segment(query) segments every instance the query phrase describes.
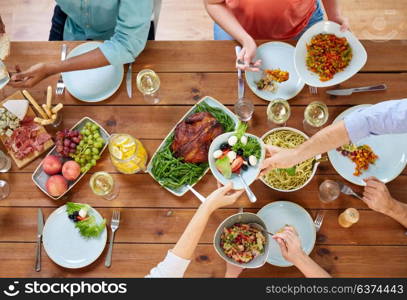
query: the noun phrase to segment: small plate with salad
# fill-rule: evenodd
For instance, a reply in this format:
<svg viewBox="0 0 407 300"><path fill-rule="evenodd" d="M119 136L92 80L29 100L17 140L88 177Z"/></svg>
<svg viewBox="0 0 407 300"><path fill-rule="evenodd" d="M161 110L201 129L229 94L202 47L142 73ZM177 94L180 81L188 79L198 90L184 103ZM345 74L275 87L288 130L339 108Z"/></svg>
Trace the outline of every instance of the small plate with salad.
<svg viewBox="0 0 407 300"><path fill-rule="evenodd" d="M102 253L105 247L107 238L106 221L96 210L87 204L68 202L65 205L60 207L50 214L45 224L43 232L43 240L44 248L49 258L57 264L66 268L75 269L84 267L94 262Z"/></svg>
<svg viewBox="0 0 407 300"><path fill-rule="evenodd" d="M230 181L232 181L234 189L243 189L244 187L241 180L238 176L240 173L247 185L249 185L255 181L260 172L260 166L265 156L265 148L261 139L254 135L247 133L247 123L240 122L236 131L222 134L213 141L208 152L208 159L211 170L216 179L225 185Z"/></svg>

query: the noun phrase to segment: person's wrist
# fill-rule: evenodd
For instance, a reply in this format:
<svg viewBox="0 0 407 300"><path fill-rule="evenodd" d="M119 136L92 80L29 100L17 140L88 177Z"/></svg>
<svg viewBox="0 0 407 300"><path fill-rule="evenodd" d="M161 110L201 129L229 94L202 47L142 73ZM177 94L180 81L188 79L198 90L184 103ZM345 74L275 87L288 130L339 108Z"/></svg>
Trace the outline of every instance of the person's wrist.
<svg viewBox="0 0 407 300"><path fill-rule="evenodd" d="M309 258L303 250L300 250L298 254L294 255L293 259L291 261L294 265L298 267L299 266L303 263Z"/></svg>
<svg viewBox="0 0 407 300"><path fill-rule="evenodd" d="M396 212L397 212L398 208L398 204L399 204L397 200L391 197L390 198L389 203L386 208L382 210L382 213L388 216L393 217Z"/></svg>
<svg viewBox="0 0 407 300"><path fill-rule="evenodd" d="M211 214L218 208L217 204L214 203L216 199L213 199L207 198L207 200L203 203L201 205L202 208L206 213Z"/></svg>

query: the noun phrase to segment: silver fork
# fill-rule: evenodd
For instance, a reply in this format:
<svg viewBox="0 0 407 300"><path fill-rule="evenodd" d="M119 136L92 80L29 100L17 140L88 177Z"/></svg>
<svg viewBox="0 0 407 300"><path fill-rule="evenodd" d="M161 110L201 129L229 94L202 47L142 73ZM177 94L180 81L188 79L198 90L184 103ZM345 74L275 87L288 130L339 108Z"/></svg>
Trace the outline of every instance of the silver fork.
<svg viewBox="0 0 407 300"><path fill-rule="evenodd" d="M62 95L64 91L65 87L65 85L62 78L62 74L61 74L58 80L56 87L56 94L58 95ZM67 45L65 44L63 44L61 50L61 61L64 61L66 58L67 49Z"/></svg>
<svg viewBox="0 0 407 300"><path fill-rule="evenodd" d="M347 185L341 182L338 182L341 192L344 194L353 196L361 200L363 200L361 196L355 192Z"/></svg>
<svg viewBox="0 0 407 300"><path fill-rule="evenodd" d="M108 253L105 262L105 266L109 268L111 266L112 254L113 244L114 240L115 232L119 227L120 219L120 211L118 210L114 210L112 216L111 223L111 227L112 233L110 239L110 243Z"/></svg>
<svg viewBox="0 0 407 300"><path fill-rule="evenodd" d="M309 85L309 90L312 95L317 95L318 93L318 89L316 87L310 86Z"/></svg>
<svg viewBox="0 0 407 300"><path fill-rule="evenodd" d="M320 229L322 225L324 218L324 214L320 212L318 212L316 217L314 221L314 224L317 232L319 232Z"/></svg>

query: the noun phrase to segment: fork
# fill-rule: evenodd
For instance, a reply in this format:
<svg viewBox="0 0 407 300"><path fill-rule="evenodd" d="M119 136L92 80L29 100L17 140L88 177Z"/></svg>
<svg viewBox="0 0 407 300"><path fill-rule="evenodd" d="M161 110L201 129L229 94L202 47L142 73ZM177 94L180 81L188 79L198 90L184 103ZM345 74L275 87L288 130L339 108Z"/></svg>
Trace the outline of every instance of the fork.
<svg viewBox="0 0 407 300"><path fill-rule="evenodd" d="M341 182L338 182L340 189L341 192L346 195L350 195L355 197L361 200L363 200L361 196L355 192L347 185Z"/></svg>
<svg viewBox="0 0 407 300"><path fill-rule="evenodd" d="M113 244L115 233L115 231L119 228L120 218L120 211L118 210L114 210L112 216L111 223L111 227L112 233L110 239L110 243L108 253L105 261L105 265L108 269L111 265L112 255Z"/></svg>
<svg viewBox="0 0 407 300"><path fill-rule="evenodd" d="M312 95L317 95L318 93L318 89L316 87L310 86L309 85L309 90Z"/></svg>
<svg viewBox="0 0 407 300"><path fill-rule="evenodd" d="M65 85L62 78L62 74L61 74L58 80L56 88L56 94L58 95L62 95L64 91L65 87ZM61 61L64 61L66 58L67 49L67 45L65 44L63 44L61 50Z"/></svg>
<svg viewBox="0 0 407 300"><path fill-rule="evenodd" d="M314 221L314 224L317 232L319 232L320 229L322 225L324 218L324 214L320 212L318 212L316 217Z"/></svg>

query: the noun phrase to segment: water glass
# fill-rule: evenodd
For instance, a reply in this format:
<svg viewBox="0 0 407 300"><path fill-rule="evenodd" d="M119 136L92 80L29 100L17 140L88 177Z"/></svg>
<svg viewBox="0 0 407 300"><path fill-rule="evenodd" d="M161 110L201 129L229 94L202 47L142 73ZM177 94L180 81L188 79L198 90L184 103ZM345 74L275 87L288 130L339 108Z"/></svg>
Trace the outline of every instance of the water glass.
<svg viewBox="0 0 407 300"><path fill-rule="evenodd" d="M3 173L8 172L10 170L11 166L11 158L6 154L2 151L0 149L0 172Z"/></svg>
<svg viewBox="0 0 407 300"><path fill-rule="evenodd" d="M2 200L8 197L10 193L10 187L7 181L3 180L0 180L0 200Z"/></svg>
<svg viewBox="0 0 407 300"><path fill-rule="evenodd" d="M248 99L242 98L238 99L234 106L235 112L238 117L241 121L247 122L247 121L251 120L252 116L254 112L254 105L252 101Z"/></svg>
<svg viewBox="0 0 407 300"><path fill-rule="evenodd" d="M335 200L339 197L341 192L339 184L335 181L331 180L324 180L319 187L319 198L321 202L325 203L329 203Z"/></svg>

